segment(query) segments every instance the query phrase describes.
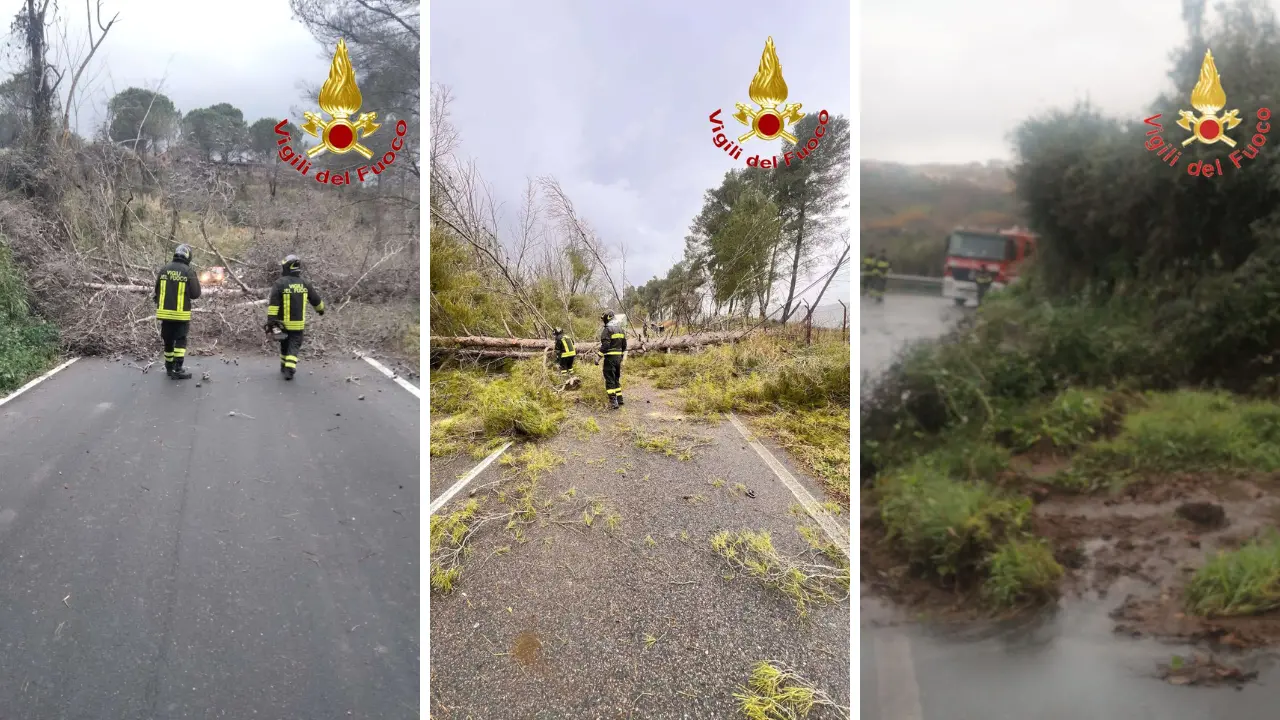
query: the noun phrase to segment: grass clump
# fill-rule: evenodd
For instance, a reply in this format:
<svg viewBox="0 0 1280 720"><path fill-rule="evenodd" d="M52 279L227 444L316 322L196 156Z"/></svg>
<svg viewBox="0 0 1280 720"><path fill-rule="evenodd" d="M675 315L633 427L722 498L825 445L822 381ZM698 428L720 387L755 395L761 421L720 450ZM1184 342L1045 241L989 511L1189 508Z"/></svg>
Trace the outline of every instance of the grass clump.
<svg viewBox="0 0 1280 720"><path fill-rule="evenodd" d="M1049 545L1041 539L1011 539L1001 544L989 559L988 576L983 589L985 595L996 604L1002 606L1012 606L1021 600L1042 601L1056 595L1058 583L1065 571L1056 560Z"/></svg>
<svg viewBox="0 0 1280 720"><path fill-rule="evenodd" d="M1235 551L1219 553L1195 573L1186 591L1186 606L1193 613L1203 616L1233 616L1257 614L1280 608L1280 535L1273 533L1263 541L1254 541Z"/></svg>
<svg viewBox="0 0 1280 720"><path fill-rule="evenodd" d="M986 559L1006 537L1023 529L1031 513L1031 502L1028 498L1006 496L983 482L952 478L967 457L959 453L944 453L920 459L912 466L882 479L877 487L880 515L889 539L904 553L913 565L944 578L964 578L982 570ZM973 468L979 462L990 462L990 458L979 455L971 459Z"/></svg>
<svg viewBox="0 0 1280 720"><path fill-rule="evenodd" d="M537 358L513 363L509 372L501 375L487 375L476 371L456 370L432 373L431 390L432 413L446 416L431 423L431 456L446 456L509 440L548 438L558 432L565 416L565 402L555 389L550 372Z"/></svg>
<svg viewBox="0 0 1280 720"><path fill-rule="evenodd" d="M1104 468L1130 472L1240 470L1274 471L1280 469L1280 403L1247 400L1222 392L1184 390L1170 393L1150 393L1144 399L1144 407L1128 413L1118 436L1087 446L1081 459L1085 467Z"/></svg>
<svg viewBox="0 0 1280 720"><path fill-rule="evenodd" d="M816 688L813 683L776 661L764 661L756 664L746 687L740 687L735 696L739 703L739 708L746 720L793 720L806 717L817 707L831 708L837 717L847 720L850 716L850 710L837 704L827 693Z"/></svg>
<svg viewBox="0 0 1280 720"><path fill-rule="evenodd" d="M801 617L807 616L809 607L821 602L837 602L847 595L850 582L850 571L847 563L841 568L834 568L822 563L807 562L802 558L790 558L777 550L768 531L743 530L739 532L722 531L713 536L710 542L713 551L720 556L732 567L762 581L765 585L781 592L793 601Z"/></svg>

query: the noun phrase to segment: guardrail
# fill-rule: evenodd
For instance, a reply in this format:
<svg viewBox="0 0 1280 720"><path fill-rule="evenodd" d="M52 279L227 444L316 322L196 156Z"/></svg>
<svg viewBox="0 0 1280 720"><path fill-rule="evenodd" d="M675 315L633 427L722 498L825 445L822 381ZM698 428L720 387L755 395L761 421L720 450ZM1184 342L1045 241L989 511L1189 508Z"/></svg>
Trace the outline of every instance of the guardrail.
<svg viewBox="0 0 1280 720"><path fill-rule="evenodd" d="M941 277L896 274L890 273L887 277L886 290L890 292L905 292L923 294L941 294L943 281Z"/></svg>

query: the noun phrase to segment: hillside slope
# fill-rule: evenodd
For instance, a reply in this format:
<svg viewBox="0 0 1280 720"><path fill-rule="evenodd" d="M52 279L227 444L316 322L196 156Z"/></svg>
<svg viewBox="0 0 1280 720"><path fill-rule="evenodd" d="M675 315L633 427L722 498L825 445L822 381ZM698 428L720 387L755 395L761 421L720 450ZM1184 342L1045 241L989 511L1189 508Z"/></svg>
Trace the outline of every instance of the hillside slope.
<svg viewBox="0 0 1280 720"><path fill-rule="evenodd" d="M940 276L944 255L944 238L956 225L1007 226L1020 222L1020 218L1007 165L997 161L959 165L910 165L864 160L860 163L861 252L887 250L896 273Z"/></svg>

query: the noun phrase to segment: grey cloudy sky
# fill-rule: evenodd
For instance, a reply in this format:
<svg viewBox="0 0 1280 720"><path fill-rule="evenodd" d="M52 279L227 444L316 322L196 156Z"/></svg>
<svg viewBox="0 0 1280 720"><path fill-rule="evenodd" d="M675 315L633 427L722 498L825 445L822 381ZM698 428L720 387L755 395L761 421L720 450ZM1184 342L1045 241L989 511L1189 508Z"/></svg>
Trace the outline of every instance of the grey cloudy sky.
<svg viewBox="0 0 1280 720"><path fill-rule="evenodd" d="M117 12L120 16L86 72L87 92L80 99L76 127L85 134L103 117L107 102L114 93L130 87L159 88L184 112L225 101L240 108L249 124L262 117L286 118L292 106L314 105L301 95L301 83L319 84L326 78L333 49L321 49L302 24L292 19L287 0L224 0L215 4L158 0L103 0L104 22ZM70 33L72 51L80 57L87 53L86 20L83 3L63 2L62 13Z"/></svg>
<svg viewBox="0 0 1280 720"><path fill-rule="evenodd" d="M807 10L783 12L777 3L760 0L728 4L665 0L641 3L599 2L588 0L433 2L430 19L430 80L451 87L453 120L461 134L460 155L472 158L508 209L517 211L527 176L555 175L582 214L610 245L628 245L627 280L636 285L664 272L681 257L685 234L701 206L704 191L717 184L735 162L713 146L708 114L721 107L732 113L735 102L749 102L747 91L768 37L773 36L790 94L788 102L802 102L804 111L851 115L849 5L843 2L806 3ZM848 295L848 284L833 285L823 304ZM744 146L744 156L779 145L777 141L756 149Z"/></svg>
<svg viewBox="0 0 1280 720"><path fill-rule="evenodd" d="M1178 0L974 0L962 3L951 0L865 0L861 4L861 158L913 163L979 161L1011 157L1007 136L1022 119L1054 107L1067 107L1086 97L1105 112L1142 118L1150 101L1169 85L1166 75L1172 50L1186 39Z"/></svg>

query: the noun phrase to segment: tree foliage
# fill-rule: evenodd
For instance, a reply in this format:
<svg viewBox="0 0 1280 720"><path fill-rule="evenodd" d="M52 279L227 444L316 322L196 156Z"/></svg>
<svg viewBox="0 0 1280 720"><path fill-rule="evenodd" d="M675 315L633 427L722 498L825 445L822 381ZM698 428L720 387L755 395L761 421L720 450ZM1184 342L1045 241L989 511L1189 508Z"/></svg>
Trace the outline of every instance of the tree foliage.
<svg viewBox="0 0 1280 720"><path fill-rule="evenodd" d="M227 103L221 103L189 112L183 120L185 139L201 152L208 161L219 159L224 162L229 162L235 156L248 150L250 145L248 129L241 110Z"/></svg>
<svg viewBox="0 0 1280 720"><path fill-rule="evenodd" d="M162 93L135 87L131 87L115 95L108 103L108 132L112 140L143 153L152 153L164 149L170 141L174 140L179 132L181 116L171 100Z"/></svg>

